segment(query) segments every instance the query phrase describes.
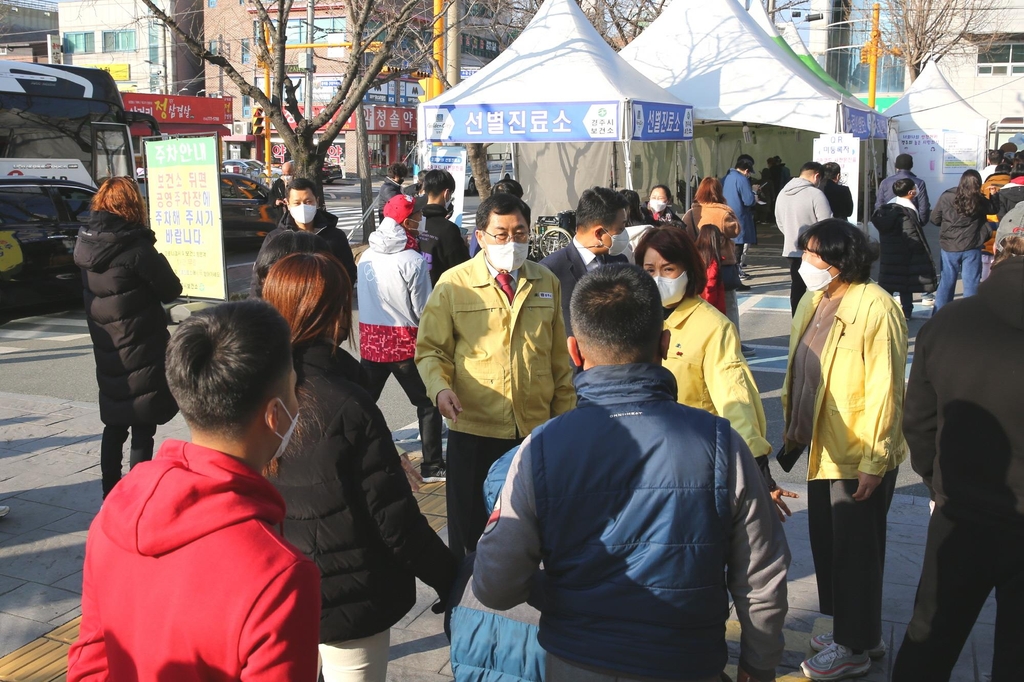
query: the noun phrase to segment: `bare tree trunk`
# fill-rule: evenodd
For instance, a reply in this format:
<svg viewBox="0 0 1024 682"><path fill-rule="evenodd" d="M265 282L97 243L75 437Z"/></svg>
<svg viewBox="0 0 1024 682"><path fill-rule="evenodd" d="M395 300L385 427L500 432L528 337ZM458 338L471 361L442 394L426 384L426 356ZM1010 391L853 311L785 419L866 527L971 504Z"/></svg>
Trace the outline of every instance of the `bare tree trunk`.
<svg viewBox="0 0 1024 682"><path fill-rule="evenodd" d="M366 216L363 223L363 234L362 243L367 244L370 235L376 228L374 211L370 211L374 198L373 194L368 145L368 137L365 113L363 105L359 105L357 109L357 133L356 137L357 151L357 171L360 181L361 204L363 212Z"/></svg>
<svg viewBox="0 0 1024 682"><path fill-rule="evenodd" d="M467 145L467 154L472 173L479 196L481 201L489 197L491 193L491 189L490 174L487 166L486 145L479 143L472 143Z"/></svg>

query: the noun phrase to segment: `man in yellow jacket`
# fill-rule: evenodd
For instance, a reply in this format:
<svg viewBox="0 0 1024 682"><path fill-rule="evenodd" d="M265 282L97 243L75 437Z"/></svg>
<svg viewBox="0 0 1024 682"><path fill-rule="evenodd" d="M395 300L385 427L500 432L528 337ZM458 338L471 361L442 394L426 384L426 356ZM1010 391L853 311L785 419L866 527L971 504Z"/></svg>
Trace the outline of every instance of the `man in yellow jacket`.
<svg viewBox="0 0 1024 682"><path fill-rule="evenodd" d="M447 452L447 503L449 546L459 558L472 551L486 524L488 512L480 492L491 464L538 426L576 406L562 313L559 281L548 269L527 260L531 209L521 200L509 194L494 194L477 209L476 234L483 251L470 260L442 274L421 316L415 360L429 395L450 424Z"/></svg>

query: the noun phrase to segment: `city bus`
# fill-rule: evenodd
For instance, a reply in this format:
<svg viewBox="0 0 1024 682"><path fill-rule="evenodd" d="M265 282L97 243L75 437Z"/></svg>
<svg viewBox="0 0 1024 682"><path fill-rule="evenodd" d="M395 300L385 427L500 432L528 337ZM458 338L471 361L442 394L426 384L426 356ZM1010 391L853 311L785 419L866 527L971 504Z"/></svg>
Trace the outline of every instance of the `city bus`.
<svg viewBox="0 0 1024 682"><path fill-rule="evenodd" d="M135 176L135 164L129 129L131 122L145 122L158 135L156 120L145 114L125 111L121 96L111 75L99 69L61 65L26 63L0 59L0 176L35 176L77 181L96 186L109 176Z"/></svg>

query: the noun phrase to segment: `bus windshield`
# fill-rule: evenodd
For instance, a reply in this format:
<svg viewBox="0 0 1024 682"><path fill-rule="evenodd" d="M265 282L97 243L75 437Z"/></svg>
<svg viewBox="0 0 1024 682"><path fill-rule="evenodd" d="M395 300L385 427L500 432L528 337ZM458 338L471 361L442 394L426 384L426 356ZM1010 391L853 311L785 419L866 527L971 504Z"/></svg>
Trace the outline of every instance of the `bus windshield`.
<svg viewBox="0 0 1024 682"><path fill-rule="evenodd" d="M98 70L77 69L66 74L54 66L20 64L9 68L9 74L0 73L0 125L0 157L10 159L55 159L80 161L96 185L110 175L134 175L134 163L124 111L112 79L107 87L105 81L110 75ZM91 71L86 79L81 73Z"/></svg>

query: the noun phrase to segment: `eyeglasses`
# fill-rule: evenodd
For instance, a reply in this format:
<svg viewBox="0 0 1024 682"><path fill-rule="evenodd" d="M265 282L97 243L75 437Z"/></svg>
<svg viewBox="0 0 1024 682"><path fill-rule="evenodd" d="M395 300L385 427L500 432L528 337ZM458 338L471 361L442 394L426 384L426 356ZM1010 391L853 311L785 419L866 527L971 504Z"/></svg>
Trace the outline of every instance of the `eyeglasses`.
<svg viewBox="0 0 1024 682"><path fill-rule="evenodd" d="M515 232L510 234L508 233L495 234L482 230L486 234L492 238L497 245L503 245L513 241L517 243L526 243L529 239L529 232L524 230Z"/></svg>

